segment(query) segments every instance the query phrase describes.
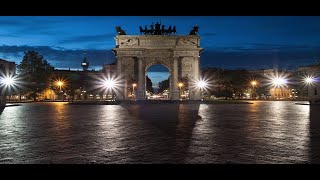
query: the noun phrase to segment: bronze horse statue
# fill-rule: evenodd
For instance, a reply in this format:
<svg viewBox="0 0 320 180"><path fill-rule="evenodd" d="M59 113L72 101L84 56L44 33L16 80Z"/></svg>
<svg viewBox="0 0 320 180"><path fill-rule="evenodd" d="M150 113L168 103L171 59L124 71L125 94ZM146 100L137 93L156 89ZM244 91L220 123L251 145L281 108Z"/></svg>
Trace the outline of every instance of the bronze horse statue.
<svg viewBox="0 0 320 180"><path fill-rule="evenodd" d="M125 31L121 29L121 27L120 26L116 26L116 30L118 35L126 35Z"/></svg>
<svg viewBox="0 0 320 180"><path fill-rule="evenodd" d="M139 25L140 33L140 34L144 33L146 35L153 35L154 34L154 30L148 30L146 26L144 30L141 25L140 27Z"/></svg>
<svg viewBox="0 0 320 180"><path fill-rule="evenodd" d="M172 30L171 26L171 24L167 30L165 27L165 25L162 25L161 29L160 26L162 24L157 23L156 29L154 29L153 25L149 26L152 28L150 29L148 29L146 25L144 29L143 28L142 26L139 26L140 34L151 35L169 35L173 33L176 34L176 26L174 26Z"/></svg>
<svg viewBox="0 0 320 180"><path fill-rule="evenodd" d="M199 26L193 26L193 28L190 32L189 35L197 35L199 28Z"/></svg>

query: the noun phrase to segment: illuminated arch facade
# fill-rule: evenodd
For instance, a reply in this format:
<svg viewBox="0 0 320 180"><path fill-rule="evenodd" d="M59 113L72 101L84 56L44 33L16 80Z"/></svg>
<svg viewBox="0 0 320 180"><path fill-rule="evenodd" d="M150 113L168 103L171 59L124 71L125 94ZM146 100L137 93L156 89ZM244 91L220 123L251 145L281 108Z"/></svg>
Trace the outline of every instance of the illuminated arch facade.
<svg viewBox="0 0 320 180"><path fill-rule="evenodd" d="M118 99L127 99L129 93L127 90L133 82L137 84L136 88L137 94L136 96L137 100L142 100L146 99L146 85L145 81L146 70L151 66L155 64L160 64L165 66L169 69L170 77L170 100L179 100L179 90L178 83L183 77L187 77L192 80L195 81L199 80L200 74L200 54L203 50L200 46L200 37L196 35L180 36L154 35L143 35L139 36L123 35L117 35L115 38L116 42L116 46L113 50L116 56L117 75L122 77L124 85L123 91ZM200 92L195 88L193 89L189 89L190 93L190 100L200 100Z"/></svg>

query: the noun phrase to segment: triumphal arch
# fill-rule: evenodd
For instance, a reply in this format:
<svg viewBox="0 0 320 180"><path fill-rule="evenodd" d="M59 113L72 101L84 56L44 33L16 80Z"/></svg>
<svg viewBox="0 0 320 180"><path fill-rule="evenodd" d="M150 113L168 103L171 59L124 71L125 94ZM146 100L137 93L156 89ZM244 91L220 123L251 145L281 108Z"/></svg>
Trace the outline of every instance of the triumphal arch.
<svg viewBox="0 0 320 180"><path fill-rule="evenodd" d="M128 87L132 86L134 82L136 86L136 100L146 100L146 72L149 67L153 65L158 64L166 66L169 70L170 75L169 78L170 85L169 96L171 100L179 100L179 89L178 84L181 79L186 77L190 80L189 87L189 98L192 100L200 100L200 90L190 84L199 80L200 76L200 54L203 50L200 46L200 38L197 34L198 30L198 26L194 26L188 35L176 35L176 27L165 28L165 26L158 23L154 25L152 24L149 30L146 25L144 29L140 26L140 35L127 35L120 27L116 27L118 33L115 38L116 42L116 46L113 50L116 56L117 75L122 77L124 86L118 98L122 100L128 99Z"/></svg>

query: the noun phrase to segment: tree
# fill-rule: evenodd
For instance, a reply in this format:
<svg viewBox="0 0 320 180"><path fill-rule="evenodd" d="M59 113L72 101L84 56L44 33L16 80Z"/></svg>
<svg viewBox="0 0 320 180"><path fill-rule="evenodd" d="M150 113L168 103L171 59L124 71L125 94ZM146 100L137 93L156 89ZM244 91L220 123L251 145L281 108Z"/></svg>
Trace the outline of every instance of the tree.
<svg viewBox="0 0 320 180"><path fill-rule="evenodd" d="M245 91L248 87L249 84L250 86L250 82L249 77L250 75L248 71L244 69L241 69L237 70L229 70L229 72L228 72L231 79L232 87L232 91L235 96L235 98L239 99L243 96Z"/></svg>
<svg viewBox="0 0 320 180"><path fill-rule="evenodd" d="M45 88L49 86L49 79L54 69L43 57L42 55L35 51L28 51L24 53L24 56L21 62L17 67L19 74L25 77L26 83L26 87L30 89L32 92L32 96L35 102L37 97L37 93L38 93L42 92Z"/></svg>
<svg viewBox="0 0 320 180"><path fill-rule="evenodd" d="M154 90L152 86L152 82L150 78L147 76L146 77L146 88L149 92L154 93Z"/></svg>
<svg viewBox="0 0 320 180"><path fill-rule="evenodd" d="M202 71L202 77L207 77L208 81L212 81L212 85L208 88L208 92L212 95L216 96L217 97L224 97L225 99L234 97L237 98L241 98L248 86L248 79L249 75L248 71L244 70L245 69L233 70L228 70L217 68L211 67L213 68L207 68Z"/></svg>
<svg viewBox="0 0 320 180"><path fill-rule="evenodd" d="M158 93L162 93L164 90L169 89L169 77L168 79L160 82L159 82L158 86L159 84L159 88Z"/></svg>

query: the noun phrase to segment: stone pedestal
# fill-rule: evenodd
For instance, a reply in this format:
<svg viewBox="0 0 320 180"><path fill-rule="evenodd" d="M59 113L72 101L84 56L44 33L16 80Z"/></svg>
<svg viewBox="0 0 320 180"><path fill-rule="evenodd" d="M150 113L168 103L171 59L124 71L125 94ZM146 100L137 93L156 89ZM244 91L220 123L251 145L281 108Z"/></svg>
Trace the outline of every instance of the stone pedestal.
<svg viewBox="0 0 320 180"><path fill-rule="evenodd" d="M140 100L145 100L146 99L145 96L145 92L142 90L137 90L137 98L135 99Z"/></svg>
<svg viewBox="0 0 320 180"><path fill-rule="evenodd" d="M177 90L173 90L171 98L171 100L179 100L180 99L179 95L179 91Z"/></svg>
<svg viewBox="0 0 320 180"><path fill-rule="evenodd" d="M201 98L201 91L199 90L195 90L194 92L194 96L192 100L201 100L202 96Z"/></svg>
<svg viewBox="0 0 320 180"><path fill-rule="evenodd" d="M0 107L5 107L7 101L6 100L6 96L0 96Z"/></svg>

